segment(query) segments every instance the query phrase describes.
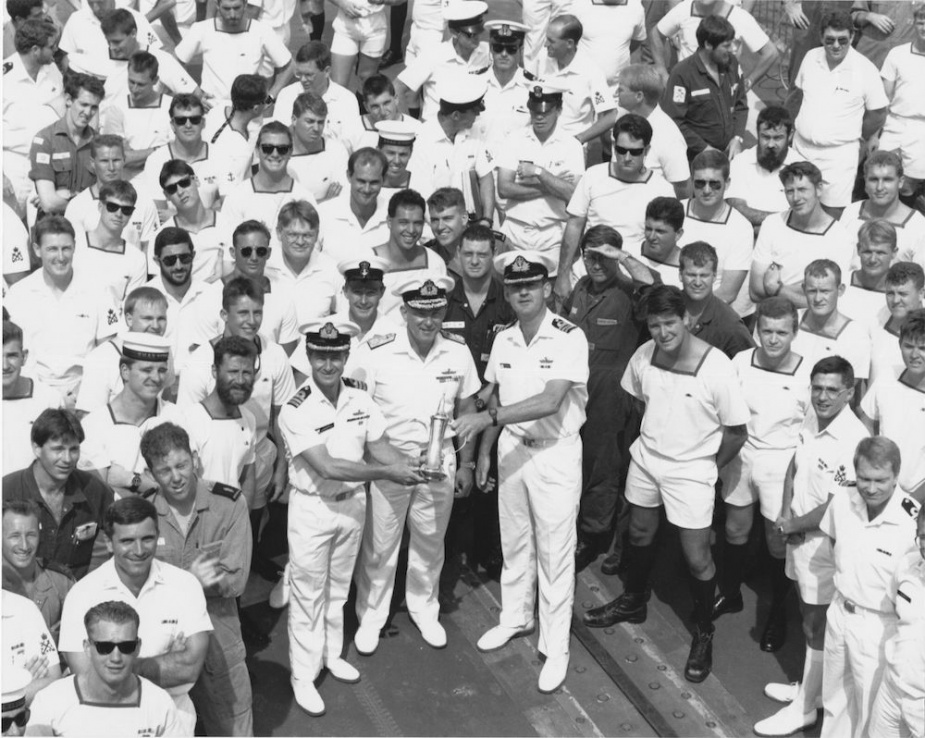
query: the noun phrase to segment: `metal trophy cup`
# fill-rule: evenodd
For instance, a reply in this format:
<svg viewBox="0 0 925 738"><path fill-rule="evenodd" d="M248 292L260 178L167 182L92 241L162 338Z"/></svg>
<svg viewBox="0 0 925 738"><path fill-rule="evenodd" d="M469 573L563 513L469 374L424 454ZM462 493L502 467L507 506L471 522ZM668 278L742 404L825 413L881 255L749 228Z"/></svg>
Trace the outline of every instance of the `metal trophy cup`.
<svg viewBox="0 0 925 738"><path fill-rule="evenodd" d="M445 410L445 398L441 397L436 413L431 417L428 440L426 447L425 459L421 468L422 475L430 481L443 480L446 476L443 467L443 453L442 449L447 427L451 417Z"/></svg>

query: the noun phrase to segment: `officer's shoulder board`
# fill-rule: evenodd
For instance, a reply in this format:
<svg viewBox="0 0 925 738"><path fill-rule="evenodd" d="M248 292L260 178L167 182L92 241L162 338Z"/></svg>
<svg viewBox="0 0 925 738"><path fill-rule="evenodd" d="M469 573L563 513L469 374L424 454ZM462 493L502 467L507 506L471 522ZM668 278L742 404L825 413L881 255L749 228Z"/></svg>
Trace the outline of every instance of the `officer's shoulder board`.
<svg viewBox="0 0 925 738"><path fill-rule="evenodd" d="M242 491L239 489L222 483L216 482L211 489L212 494L227 498L235 502L241 495Z"/></svg>
<svg viewBox="0 0 925 738"><path fill-rule="evenodd" d="M534 74L526 70L523 70L523 74L526 79L530 81L534 81L537 80L537 76Z"/></svg>
<svg viewBox="0 0 925 738"><path fill-rule="evenodd" d="M918 514L919 508L911 497L905 497L901 502L901 507L911 518L915 519Z"/></svg>
<svg viewBox="0 0 925 738"><path fill-rule="evenodd" d="M456 343L464 345L466 344L465 339L461 335L453 333L445 329L441 329L440 334L446 339Z"/></svg>
<svg viewBox="0 0 925 738"><path fill-rule="evenodd" d="M310 394L312 390L310 386L306 385L299 389L295 395L288 401L287 405L298 408Z"/></svg>
<svg viewBox="0 0 925 738"><path fill-rule="evenodd" d="M377 349L394 341L397 337L396 333L389 333L380 335L374 336L367 341L367 344L371 350Z"/></svg>
<svg viewBox="0 0 925 738"><path fill-rule="evenodd" d="M557 329L566 333L569 333L576 330L576 326L570 322L562 318L558 317L552 320L552 326Z"/></svg>
<svg viewBox="0 0 925 738"><path fill-rule="evenodd" d="M42 569L62 576L71 581L76 581L75 577L68 567L56 561L42 558L37 558L36 561Z"/></svg>
<svg viewBox="0 0 925 738"><path fill-rule="evenodd" d="M494 326L493 329L496 334L507 330L513 328L516 324L516 319L508 323L500 323Z"/></svg>
<svg viewBox="0 0 925 738"><path fill-rule="evenodd" d="M9 61L3 64L3 73L4 75L8 73L13 67L13 62Z"/></svg>
<svg viewBox="0 0 925 738"><path fill-rule="evenodd" d="M474 70L471 71L470 74L479 75L487 73L488 71L491 67L491 65L487 65L487 66Z"/></svg>
<svg viewBox="0 0 925 738"><path fill-rule="evenodd" d="M368 388L365 382L352 378L347 377L343 377L342 380L345 386L360 390L367 391Z"/></svg>

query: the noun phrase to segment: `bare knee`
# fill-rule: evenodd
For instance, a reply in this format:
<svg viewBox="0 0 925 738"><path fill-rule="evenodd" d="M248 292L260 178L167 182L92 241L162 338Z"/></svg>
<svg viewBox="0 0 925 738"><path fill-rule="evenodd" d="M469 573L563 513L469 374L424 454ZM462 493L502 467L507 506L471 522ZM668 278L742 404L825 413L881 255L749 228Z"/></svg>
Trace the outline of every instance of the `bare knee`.
<svg viewBox="0 0 925 738"><path fill-rule="evenodd" d="M653 540L658 527L659 515L659 508L642 508L635 506L631 506L629 528L629 536L631 544L635 546L646 546L651 544Z"/></svg>
<svg viewBox="0 0 925 738"><path fill-rule="evenodd" d="M745 507L741 507L726 505L725 537L727 542L733 545L742 545L746 543L751 529L753 516L752 512L753 508L751 505Z"/></svg>

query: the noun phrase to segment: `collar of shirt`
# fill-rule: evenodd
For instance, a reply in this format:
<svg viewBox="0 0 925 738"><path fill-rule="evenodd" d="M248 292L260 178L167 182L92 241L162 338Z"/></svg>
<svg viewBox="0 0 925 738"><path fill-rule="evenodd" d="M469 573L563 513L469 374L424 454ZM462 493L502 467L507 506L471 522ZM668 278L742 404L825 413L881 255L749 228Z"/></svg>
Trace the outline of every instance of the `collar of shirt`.
<svg viewBox="0 0 925 738"><path fill-rule="evenodd" d="M120 578L115 567L114 558L110 558L98 568L100 580L100 589L118 590L123 592L133 600L140 599L145 593L159 584L165 583L163 568L165 564L152 557L149 574L137 597L129 589Z"/></svg>
<svg viewBox="0 0 925 738"><path fill-rule="evenodd" d="M181 300L177 301L167 290L161 274L158 274L149 281L147 285L161 292L169 303L174 303L182 307L188 305L207 289L208 283L199 280L193 279L188 290Z"/></svg>
<svg viewBox="0 0 925 738"><path fill-rule="evenodd" d="M283 281L291 281L296 283L305 280L314 275L329 270L337 270L332 258L319 249L316 243L308 262L301 272L297 273L286 263L285 258L281 259L282 268L277 267L266 270L266 274L271 284Z"/></svg>
<svg viewBox="0 0 925 738"><path fill-rule="evenodd" d="M536 333L529 346L536 344L539 340L555 338L559 331L553 327L553 320L560 318L547 308L542 321ZM510 335L513 342L520 347L529 347L524 341L523 333L520 327L520 321L516 320Z"/></svg>
<svg viewBox="0 0 925 738"><path fill-rule="evenodd" d="M405 354L411 358L426 364L437 361L446 352L447 344L454 345L452 341L448 342L439 332L430 350L426 356L422 359L412 346L409 338L407 325L397 332L394 352Z"/></svg>
<svg viewBox="0 0 925 738"><path fill-rule="evenodd" d="M829 424L824 430L819 431L818 417L815 410L807 414L806 423L814 438L827 434L838 440L846 439L850 437L849 428L853 414L849 406L846 405L842 410Z"/></svg>
<svg viewBox="0 0 925 738"><path fill-rule="evenodd" d="M490 67L486 75L488 87L498 90L505 91L520 87L525 89L529 87L529 81L524 74L523 68L518 67L510 81L503 86L499 81Z"/></svg>
<svg viewBox="0 0 925 738"><path fill-rule="evenodd" d="M60 117L52 126L51 131L52 136L64 135L69 142L73 143L64 117ZM96 134L95 129L88 125L86 130L90 133L85 137L81 138L80 142L75 147L79 149L89 145Z"/></svg>
<svg viewBox="0 0 925 738"><path fill-rule="evenodd" d="M860 59L865 57L849 45L847 53L843 61L834 68L830 68L826 59L824 48L819 47L814 60L815 65L825 73L831 75L851 74Z"/></svg>
<svg viewBox="0 0 925 738"><path fill-rule="evenodd" d="M713 86L717 86L716 80L708 71L700 55L696 52L690 57L693 68L699 76ZM734 60L729 69L724 72L717 70L719 78L719 87L725 82L731 85L735 82L737 75L733 73L738 69Z"/></svg>
<svg viewBox="0 0 925 738"><path fill-rule="evenodd" d="M377 198L377 203L375 211L367 222L365 226L361 227L358 219L350 207L350 194L348 188L343 194L324 204L328 206L322 209L322 219L332 219L348 223L362 230L372 230L381 224L386 222L388 217L388 200L380 194Z"/></svg>
<svg viewBox="0 0 925 738"><path fill-rule="evenodd" d="M716 315L718 298L714 295L711 295L706 302L706 303L700 317L697 322L698 326L707 326L712 322Z"/></svg>
<svg viewBox="0 0 925 738"><path fill-rule="evenodd" d="M909 515L902 507L903 499L908 496L897 486L882 512L874 520L868 520L867 506L861 494L855 488L850 497L850 504L860 520L864 521L864 526L869 528L884 525L903 525L903 520L910 520Z"/></svg>
<svg viewBox="0 0 925 738"><path fill-rule="evenodd" d="M496 301L502 297L502 286L499 278L493 276L489 283L487 294L485 300L485 304ZM447 299L464 305L468 304L462 277L460 276L449 295Z"/></svg>
<svg viewBox="0 0 925 738"><path fill-rule="evenodd" d="M75 469L67 479L64 489L64 495L63 512L66 512L73 507L82 504L90 504L77 478L78 470ZM37 461L24 470L24 485L33 499L42 506L46 506L36 481L33 469Z"/></svg>
<svg viewBox="0 0 925 738"><path fill-rule="evenodd" d="M203 479L196 478L196 492L194 506L193 510L198 512L209 509L212 494L208 486ZM160 517L168 517L172 515L172 510L165 496L162 491L158 490L150 500L155 506ZM193 517L189 522L192 524Z"/></svg>

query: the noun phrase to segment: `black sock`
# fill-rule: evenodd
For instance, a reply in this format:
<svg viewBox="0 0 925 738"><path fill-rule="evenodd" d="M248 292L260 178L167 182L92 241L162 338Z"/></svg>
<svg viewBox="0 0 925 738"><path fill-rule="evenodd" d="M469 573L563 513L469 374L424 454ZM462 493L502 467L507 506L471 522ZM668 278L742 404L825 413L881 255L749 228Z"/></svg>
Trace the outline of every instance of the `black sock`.
<svg viewBox="0 0 925 738"><path fill-rule="evenodd" d="M645 546L629 545L629 560L625 592L633 594L642 594L647 591L651 573L655 563L657 551L655 543L651 543Z"/></svg>
<svg viewBox="0 0 925 738"><path fill-rule="evenodd" d="M325 14L322 9L322 12L317 14L310 14L310 18L312 23L312 31L310 35L310 40L317 41L321 41L325 23Z"/></svg>
<svg viewBox="0 0 925 738"><path fill-rule="evenodd" d="M260 531L260 526L265 508L264 507L263 507L249 511L249 517L251 526L252 538L252 550L255 554L257 550L258 538ZM253 556L256 560L256 555Z"/></svg>
<svg viewBox="0 0 925 738"><path fill-rule="evenodd" d="M772 558L772 597L771 610L784 609L786 598L792 586L792 582L787 576L785 570L785 559L780 559Z"/></svg>
<svg viewBox="0 0 925 738"><path fill-rule="evenodd" d="M747 554L748 544L732 544L726 541L722 561L722 575L720 579L720 590L725 596L730 597L739 594L744 575Z"/></svg>
<svg viewBox="0 0 925 738"><path fill-rule="evenodd" d="M690 589L694 605L694 622L699 628L709 630L712 626L712 609L716 587L716 575L707 580L700 580L690 575Z"/></svg>
<svg viewBox="0 0 925 738"><path fill-rule="evenodd" d="M404 26L407 19L408 7L408 3L392 6L390 10L390 36L389 47L393 55L398 56L402 56L402 41L404 30Z"/></svg>

